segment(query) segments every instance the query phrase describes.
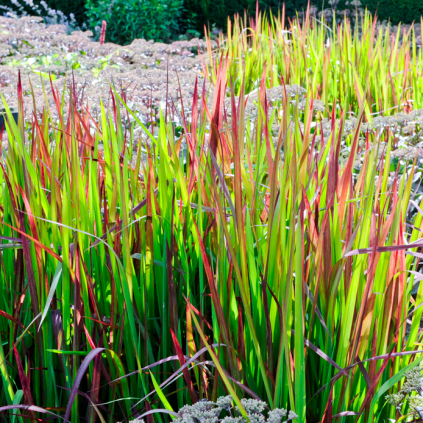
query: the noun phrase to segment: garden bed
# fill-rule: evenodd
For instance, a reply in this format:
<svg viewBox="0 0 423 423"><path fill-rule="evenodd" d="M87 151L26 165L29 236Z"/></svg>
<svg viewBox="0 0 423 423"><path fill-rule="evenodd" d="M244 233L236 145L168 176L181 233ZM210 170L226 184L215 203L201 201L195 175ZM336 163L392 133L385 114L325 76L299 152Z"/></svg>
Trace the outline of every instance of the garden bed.
<svg viewBox="0 0 423 423"><path fill-rule="evenodd" d="M89 33L64 34L64 27L47 27L30 17L18 21L2 18L2 92L8 105L22 108L17 122L8 114L0 172L0 413L26 413L33 420L46 413L71 422L93 421L112 422L144 417L170 423L170 415L182 422L220 423L219 414L227 409L226 422L328 421L353 415L366 421L409 420L418 412L418 403L402 390L403 378L421 374L421 328L423 293L421 269L423 218L421 150L423 118L423 54L417 37L386 31L366 14L356 32L346 18L338 28L306 18L289 24L259 15L249 23L235 19L228 39L182 42L167 45L137 39L128 47L92 42ZM421 380L412 387L421 390Z"/></svg>

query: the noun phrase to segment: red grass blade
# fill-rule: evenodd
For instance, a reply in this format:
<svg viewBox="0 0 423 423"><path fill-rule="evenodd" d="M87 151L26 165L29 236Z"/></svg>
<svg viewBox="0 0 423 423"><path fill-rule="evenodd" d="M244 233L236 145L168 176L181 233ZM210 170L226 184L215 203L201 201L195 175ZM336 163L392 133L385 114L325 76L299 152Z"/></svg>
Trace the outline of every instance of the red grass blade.
<svg viewBox="0 0 423 423"><path fill-rule="evenodd" d="M192 401L194 403L198 401L198 398L194 390L194 387L191 378L190 374L187 368L184 368L183 372L184 376L185 379L188 386L188 390ZM185 359L181 348L178 340L172 328L170 330L174 346L178 356L179 361L182 367L185 363Z"/></svg>
<svg viewBox="0 0 423 423"><path fill-rule="evenodd" d="M13 348L18 370L19 376L21 382L24 395L26 402L31 406L35 405L34 404L31 392L30 384L27 376L21 362L18 352L14 343L13 344ZM30 412L31 418L35 418L35 417L34 413Z"/></svg>

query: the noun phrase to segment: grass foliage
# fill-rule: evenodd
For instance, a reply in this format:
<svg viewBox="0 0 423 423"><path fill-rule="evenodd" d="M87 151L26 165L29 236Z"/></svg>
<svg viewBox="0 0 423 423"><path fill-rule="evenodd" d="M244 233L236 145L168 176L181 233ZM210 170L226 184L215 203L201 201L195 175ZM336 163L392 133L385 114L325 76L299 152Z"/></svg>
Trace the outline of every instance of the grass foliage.
<svg viewBox="0 0 423 423"><path fill-rule="evenodd" d="M411 35L401 44L374 32L375 22L367 16L361 26L361 35L346 24L331 30L308 19L285 30L276 18L268 22L258 16L247 30L240 20L235 21L223 53L212 58L212 76L215 87L212 109L199 99L200 84L180 117L181 127L175 128L164 109L155 131L132 115L119 91L113 90L115 108L95 122L86 109L77 111L74 92L67 106L54 90L59 122L53 121L47 106L40 117L23 117L22 103L17 125L9 112L6 129L10 147L3 154L0 176L0 407L6 419L22 422L56 415L73 422L113 422L159 409L167 409L167 414L155 413L153 418L165 422L183 405L230 394L244 416L243 396L263 399L272 408L294 409L299 422L340 420L381 421L395 417L396 410L385 406L384 395L399 391L403 376L423 359L419 354L422 287L412 296L412 287L422 278L417 266L421 257L422 205L413 202L412 182L416 161L406 177L390 176L394 133L383 129L366 136L367 147L360 170L353 168L359 145L359 128L347 135L343 127L348 112L355 113L360 122L369 120L372 113L394 107L402 110L422 103L421 53ZM284 96L272 112L268 111L265 86L297 83L307 88L305 111L301 111ZM333 119L332 135L327 139L320 135L313 110L313 100L321 99L327 105L323 115ZM259 88L256 116L247 118L244 108L246 92ZM341 143L345 141L351 151L347 162L340 160ZM268 133L276 121L280 127L276 146ZM227 87L231 92L230 106L223 110ZM386 144L387 152L379 160L377 150ZM134 137L134 129L142 127L141 136ZM410 218L410 204L419 212Z"/></svg>
<svg viewBox="0 0 423 423"><path fill-rule="evenodd" d="M336 114L353 112L357 115L361 102L365 99L365 118L370 121L373 113L393 114L401 111L408 101L416 108L423 108L423 81L421 77L421 71L423 64L423 52L415 33L413 25L405 31L400 25L395 33L389 26L376 26L377 20L367 13L361 19L358 15L354 17L356 24L352 27L349 20L345 20L339 25L334 22L330 27L321 23L307 12L302 23L295 20L287 25L283 9L279 19L271 15L269 19L258 13L254 19L241 18L236 15L234 22L228 22L229 31L227 39L220 35L219 45L229 55L230 61L228 72L234 79L235 93L239 94L244 79L247 92L259 88L262 76L266 73L266 84L268 88L279 84L282 78L285 84L299 84L327 105L329 113L337 102ZM219 59L209 50L209 60L215 64L211 70L213 82L216 82Z"/></svg>

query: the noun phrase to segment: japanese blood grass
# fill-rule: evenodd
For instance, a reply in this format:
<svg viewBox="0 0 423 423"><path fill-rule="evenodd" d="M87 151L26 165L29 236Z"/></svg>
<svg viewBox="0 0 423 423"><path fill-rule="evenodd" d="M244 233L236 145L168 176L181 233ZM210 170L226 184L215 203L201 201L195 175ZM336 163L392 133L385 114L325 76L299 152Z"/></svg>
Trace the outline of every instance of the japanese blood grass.
<svg viewBox="0 0 423 423"><path fill-rule="evenodd" d="M245 395L263 399L273 408L288 406L298 414L298 422L354 418L367 422L396 417L380 399L389 390L397 392L400 371L418 364L419 329L423 288L419 288L415 300L411 295L423 244L418 235L423 228L422 214L417 214L409 231L405 230L405 217L411 193L413 174L388 184L392 132L367 134L368 146L360 172L353 171L358 145L358 131L350 135L351 154L346 164L339 165L344 124L333 126L332 136L326 140L312 130L312 95L308 96L305 114L285 102L269 117L263 79L257 118L245 119L245 85L241 84L239 101L232 95L230 114L223 111L228 61L219 68L212 110L207 110L204 99L198 112L198 92L195 86L190 122L182 111L182 134L176 139L174 126L161 115L157 137L142 124L113 90L114 107L111 113L102 108L101 121L95 123L87 110L78 111L72 96L68 108L52 86L60 120L54 123L48 110L24 123L22 106L17 125L9 112L6 127L9 142L0 174L0 311L0 369L2 380L0 403L21 422L47 410L75 422L113 422L156 409L176 410L199 397L212 399L229 392L244 414L240 399ZM271 141L268 131L281 115L278 146ZM377 151L383 142L388 145L386 155L379 161ZM158 422L169 421L169 415L153 413ZM141 127L140 139L133 136L136 127ZM362 118L366 105L364 101L358 113ZM182 153L182 142L188 147L186 157Z"/></svg>
<svg viewBox="0 0 423 423"><path fill-rule="evenodd" d="M258 89L264 71L266 75L266 86L270 88L282 84L297 84L313 92L314 98L324 102L328 110L332 110L333 102L339 103L335 114L340 115L342 109L346 112L358 113L360 103L364 96L367 101L365 109L366 120L370 120L370 114L378 112L392 114L423 106L423 50L417 42L413 26L406 30L399 26L397 31L393 32L389 25L377 27L377 17L370 14L355 18L356 25L352 28L350 21L346 16L340 24L326 24L307 13L302 21L295 18L291 20L285 19L284 10L281 15L264 14L257 12L255 18L251 18L235 16L232 21L228 18L228 33L226 37L220 36L219 48L215 51L208 47L209 64L207 72L215 82L222 51L231 59L227 74L233 76L236 95L240 92L243 79L246 79L246 93Z"/></svg>

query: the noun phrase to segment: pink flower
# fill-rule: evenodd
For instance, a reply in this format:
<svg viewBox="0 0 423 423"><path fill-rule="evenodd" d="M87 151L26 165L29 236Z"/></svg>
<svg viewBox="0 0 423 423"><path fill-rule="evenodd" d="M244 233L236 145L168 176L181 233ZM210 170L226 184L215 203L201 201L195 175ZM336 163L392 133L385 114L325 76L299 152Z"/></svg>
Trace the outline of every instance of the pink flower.
<svg viewBox="0 0 423 423"><path fill-rule="evenodd" d="M101 45L103 45L105 41L105 39L106 29L107 23L104 19L102 22L102 27L101 31L100 40L99 40Z"/></svg>

